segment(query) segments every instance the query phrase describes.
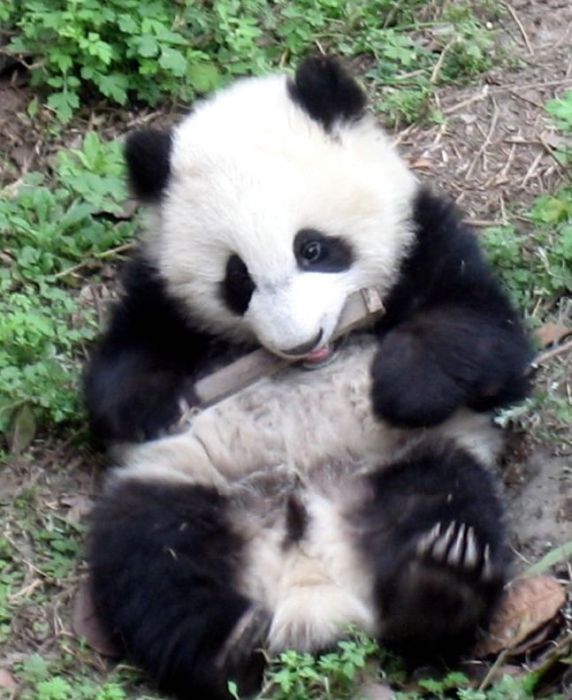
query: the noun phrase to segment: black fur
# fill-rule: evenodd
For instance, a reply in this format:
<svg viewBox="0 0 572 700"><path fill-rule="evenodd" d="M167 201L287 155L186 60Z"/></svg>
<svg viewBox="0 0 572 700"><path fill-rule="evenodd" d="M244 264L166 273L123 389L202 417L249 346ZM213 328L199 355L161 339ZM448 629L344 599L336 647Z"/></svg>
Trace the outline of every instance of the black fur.
<svg viewBox="0 0 572 700"><path fill-rule="evenodd" d="M234 680L246 696L259 686L264 666L264 659L258 648L266 630L263 614L255 615L229 647L225 645L242 615L253 613L250 604L234 587L243 544L226 521L226 500L213 489L195 486L124 481L114 485L92 514L91 561L94 602L110 634L116 636L132 660L148 670L161 689L178 697L217 700L229 698L226 680Z"/></svg>
<svg viewBox="0 0 572 700"><path fill-rule="evenodd" d="M462 223L460 216L452 205L422 189L416 200L414 215L416 242L403 267L399 282L386 299L387 313L379 325L380 348L373 366L373 405L378 415L396 425L412 427L429 426L440 423L462 404L478 410L493 408L524 398L530 386L525 371L532 357L532 349L517 315L483 257L473 232Z"/></svg>
<svg viewBox="0 0 572 700"><path fill-rule="evenodd" d="M420 444L406 456L389 467L385 466L370 479L371 498L358 516L364 554L368 561L375 562L375 592L383 625L385 641L391 642L410 657L425 661L440 658L450 660L470 650L478 628L486 625L506 579L509 558L505 540L503 512L492 475L469 454L449 441L438 443L432 440ZM472 528L478 544L479 557L476 566L452 565L443 559L432 556L431 550L420 554L417 550L421 540L438 523L443 524L443 532L452 522ZM488 549L489 570L485 573L484 554L485 545Z"/></svg>
<svg viewBox="0 0 572 700"><path fill-rule="evenodd" d="M326 235L314 229L301 229L296 235L294 241L294 253L300 267L304 270L314 272L340 272L350 268L354 260L352 246L342 238ZM305 253L309 245L313 245L316 253L313 259L308 259Z"/></svg>
<svg viewBox="0 0 572 700"><path fill-rule="evenodd" d="M354 79L346 73L335 59L323 55L306 59L296 71L294 81L289 83L289 91L292 98L298 105L308 113L311 118L320 123L328 132L336 121L348 121L358 119L363 115L366 104L366 96Z"/></svg>
<svg viewBox="0 0 572 700"><path fill-rule="evenodd" d="M300 542L306 534L309 522L308 514L303 502L296 494L292 494L288 499L287 503L286 524L286 534L285 547Z"/></svg>
<svg viewBox="0 0 572 700"><path fill-rule="evenodd" d="M264 667L263 648L269 625L269 615L249 601L237 590L244 542L228 520L228 501L213 488L180 484L143 483L133 479L114 483L93 512L89 560L91 565L94 601L108 632L120 642L131 659L146 669L162 689L181 698L196 697L205 700L227 700L226 680L234 680L245 695L257 691ZM368 477L369 497L348 523L358 546L373 567L375 604L383 626L382 639L416 661L452 660L470 649L479 627L486 626L507 577L508 558L501 507L493 477L468 453L446 440L422 442L404 457ZM459 562L446 561L452 552L452 544L439 556L418 546L438 522L446 529L452 522L473 529L478 557L469 562L466 547ZM285 549L304 537L308 515L295 497L288 502L288 530Z"/></svg>
<svg viewBox="0 0 572 700"><path fill-rule="evenodd" d="M164 689L183 698L226 699L226 679L235 679L242 693L255 692L265 661L257 650L266 637L268 618L239 592L237 582L244 542L228 521L228 500L213 489L183 484L140 483L132 480L113 484L95 509L90 554L95 602L110 632L118 635L132 659L149 671ZM393 465L382 469L369 479L369 497L351 525L366 558L374 568L376 601L387 639L413 654L430 649L446 656L469 648L478 626L485 625L506 577L507 559L501 508L492 477L468 453L445 441L439 443L424 441ZM392 424L412 427L438 424L462 405L484 410L522 398L529 387L524 373L531 356L531 348L517 316L480 253L476 240L452 206L425 191L419 191L413 216L416 238L397 283L384 300L387 312L374 331L380 344L373 366L372 404L378 416ZM124 294L113 311L110 326L94 353L85 376L85 393L93 431L105 444L156 437L179 417L181 397L193 401L193 385L200 376L250 350L204 333L170 295L152 262L140 251L128 266L124 280ZM303 63L289 89L294 100L327 130L338 120L358 119L366 104L360 88L330 59L316 58ZM169 179L170 137L145 132L129 139L126 151L132 184L139 196L157 201ZM244 263L232 256L219 292L236 314L246 312L254 287ZM288 503L284 548L302 540L311 524L303 503L295 498ZM348 266L353 260L351 250L336 249L330 261ZM421 546L434 530L445 550ZM470 558L468 532L479 554ZM300 231L296 243L303 246L309 231ZM458 542L459 562L453 556L453 541Z"/></svg>
<svg viewBox="0 0 572 700"><path fill-rule="evenodd" d="M244 348L234 347L195 328L176 302L167 295L162 281L153 267L142 255L138 255L127 265L123 279L124 294L114 309L108 330L94 352L84 377L84 392L92 431L97 440L105 444L127 441L139 441L154 438L176 421L181 411L180 401L183 397L192 405L194 381L217 366L237 357L244 352Z"/></svg>
<svg viewBox="0 0 572 700"><path fill-rule="evenodd" d="M378 415L393 424L412 427L438 424L462 404L483 411L524 398L530 386L525 371L533 352L518 317L481 254L473 232L463 225L455 207L423 190L417 197L414 215L416 242L404 264L399 282L384 301L387 312L377 328L380 346L373 368L372 402ZM246 348L234 347L197 329L190 319L168 295L153 266L139 254L128 267L124 282L125 294L114 310L110 327L94 353L86 374L85 393L93 430L104 442L149 439L173 423L180 411L179 400L183 395L191 398L194 381L212 367L220 365L245 352Z"/></svg>
<svg viewBox="0 0 572 700"><path fill-rule="evenodd" d="M255 286L247 267L241 258L238 255L234 254L229 257L227 262L224 280L220 283L220 290L221 296L228 309L239 315L243 315L248 308Z"/></svg>
<svg viewBox="0 0 572 700"><path fill-rule="evenodd" d="M171 133L152 129L145 129L132 133L128 138L125 145L125 155L130 185L134 193L143 201L151 202L159 200L168 182L170 175L170 159L172 147Z"/></svg>

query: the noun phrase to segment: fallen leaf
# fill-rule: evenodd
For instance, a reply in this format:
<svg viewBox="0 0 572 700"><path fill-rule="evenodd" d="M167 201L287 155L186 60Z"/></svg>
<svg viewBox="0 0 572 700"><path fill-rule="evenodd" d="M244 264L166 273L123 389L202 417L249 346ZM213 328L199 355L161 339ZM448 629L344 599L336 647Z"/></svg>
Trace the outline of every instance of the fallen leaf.
<svg viewBox="0 0 572 700"><path fill-rule="evenodd" d="M555 578L546 575L517 579L510 583L489 628L488 636L479 643L475 651L475 656L480 657L498 653L506 649L513 649L519 653L526 651L527 645L523 643L556 615L565 602L566 596L564 588ZM530 643L537 643L539 638L535 637Z"/></svg>
<svg viewBox="0 0 572 700"><path fill-rule="evenodd" d="M17 684L13 676L8 670L0 668L0 689L13 690L17 688Z"/></svg>
<svg viewBox="0 0 572 700"><path fill-rule="evenodd" d="M572 333L572 327L566 325L562 323L548 322L538 329L535 334L542 348L545 348L559 343Z"/></svg>
<svg viewBox="0 0 572 700"><path fill-rule="evenodd" d="M93 602L90 583L88 579L83 579L80 583L75 598L72 617L72 627L76 635L84 638L89 646L102 655L113 658L120 657L121 653L117 646L103 628Z"/></svg>
<svg viewBox="0 0 572 700"><path fill-rule="evenodd" d="M34 412L29 404L22 404L15 412L12 418L8 439L11 452L15 454L21 454L31 443L36 433L36 421Z"/></svg>

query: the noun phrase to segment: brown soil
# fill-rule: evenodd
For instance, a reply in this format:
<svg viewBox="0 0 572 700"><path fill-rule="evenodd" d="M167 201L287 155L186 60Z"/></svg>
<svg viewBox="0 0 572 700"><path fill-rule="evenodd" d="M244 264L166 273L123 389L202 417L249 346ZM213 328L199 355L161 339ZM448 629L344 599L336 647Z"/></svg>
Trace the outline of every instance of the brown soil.
<svg viewBox="0 0 572 700"><path fill-rule="evenodd" d="M512 4L512 14L506 12L500 20L503 42L516 67L493 70L479 87L447 87L439 92L438 103L447 120L443 126L424 127L415 125L398 134L398 140L422 178L429 178L434 185L450 193L477 227L507 223L507 208L527 208L535 196L543 192L552 191L565 181L566 174L555 158L554 151L563 144L564 137L558 135L544 108L545 103L572 86L572 6L568 0L521 0Z"/></svg>
<svg viewBox="0 0 572 700"><path fill-rule="evenodd" d="M398 134L397 139L420 178L449 193L464 210L472 224L478 228L509 223L509 214L529 208L534 198L545 192L553 192L569 180L569 175L557 161L555 151L564 145L564 137L558 133L544 108L546 102L572 87L572 4L567 0L518 0L501 19L501 38L514 61L515 68L493 70L479 87L464 88L448 87L440 91L438 101L446 120L444 125L426 127L415 125ZM519 557L519 569L537 560L550 549L572 538L572 450L555 458L549 445L529 445L527 453L508 454L507 483L515 548ZM556 375L564 383L569 399L572 379L572 352L558 359L539 376L539 385L550 388ZM561 321L571 324L572 305L567 305ZM572 425L565 437L572 448Z"/></svg>

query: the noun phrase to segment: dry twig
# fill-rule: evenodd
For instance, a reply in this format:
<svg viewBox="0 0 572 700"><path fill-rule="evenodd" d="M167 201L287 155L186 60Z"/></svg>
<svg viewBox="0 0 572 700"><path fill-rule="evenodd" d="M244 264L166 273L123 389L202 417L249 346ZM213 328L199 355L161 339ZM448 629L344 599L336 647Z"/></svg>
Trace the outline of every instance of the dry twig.
<svg viewBox="0 0 572 700"><path fill-rule="evenodd" d="M482 157L490 143L495 130L499 115L498 107L495 101L493 99L494 110L489 129L483 143L469 167L465 176L465 181L469 180L472 176L474 170L479 159Z"/></svg>
<svg viewBox="0 0 572 700"><path fill-rule="evenodd" d="M482 91L478 94L472 96L462 101L443 110L443 114L446 116L449 116L454 113L475 102L484 100L488 95L489 90L489 86L485 85Z"/></svg>
<svg viewBox="0 0 572 700"><path fill-rule="evenodd" d="M506 1L504 4L509 13L512 17L518 28L523 38L528 51L532 57L534 56L534 52L526 32L522 23L513 7Z"/></svg>
<svg viewBox="0 0 572 700"><path fill-rule="evenodd" d="M430 83L435 84L439 77L446 55L450 49L457 41L457 37L455 36L448 42L442 51L436 64L435 65L430 78Z"/></svg>
<svg viewBox="0 0 572 700"><path fill-rule="evenodd" d="M528 169L521 183L521 188L524 189L527 183L531 177L535 174L543 154L539 152Z"/></svg>
<svg viewBox="0 0 572 700"><path fill-rule="evenodd" d="M76 265L65 269L55 274L53 279L58 279L77 272L80 270L93 264L95 260L100 260L108 258L120 253L125 252L133 248L135 244L131 242L129 243L123 244L94 255L93 257Z"/></svg>
<svg viewBox="0 0 572 700"><path fill-rule="evenodd" d="M540 354L536 357L532 366L536 366L544 364L549 361L553 360L554 358L566 353L572 350L572 339L571 339L552 349L546 351Z"/></svg>

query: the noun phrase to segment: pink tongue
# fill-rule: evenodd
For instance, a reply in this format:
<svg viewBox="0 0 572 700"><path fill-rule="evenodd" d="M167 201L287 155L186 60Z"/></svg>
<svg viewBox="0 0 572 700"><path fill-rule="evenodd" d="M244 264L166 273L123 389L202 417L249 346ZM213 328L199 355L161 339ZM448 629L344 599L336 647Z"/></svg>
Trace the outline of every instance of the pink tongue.
<svg viewBox="0 0 572 700"><path fill-rule="evenodd" d="M304 361L308 363L318 363L324 361L331 355L332 351L330 347L327 346L313 351L304 357Z"/></svg>

